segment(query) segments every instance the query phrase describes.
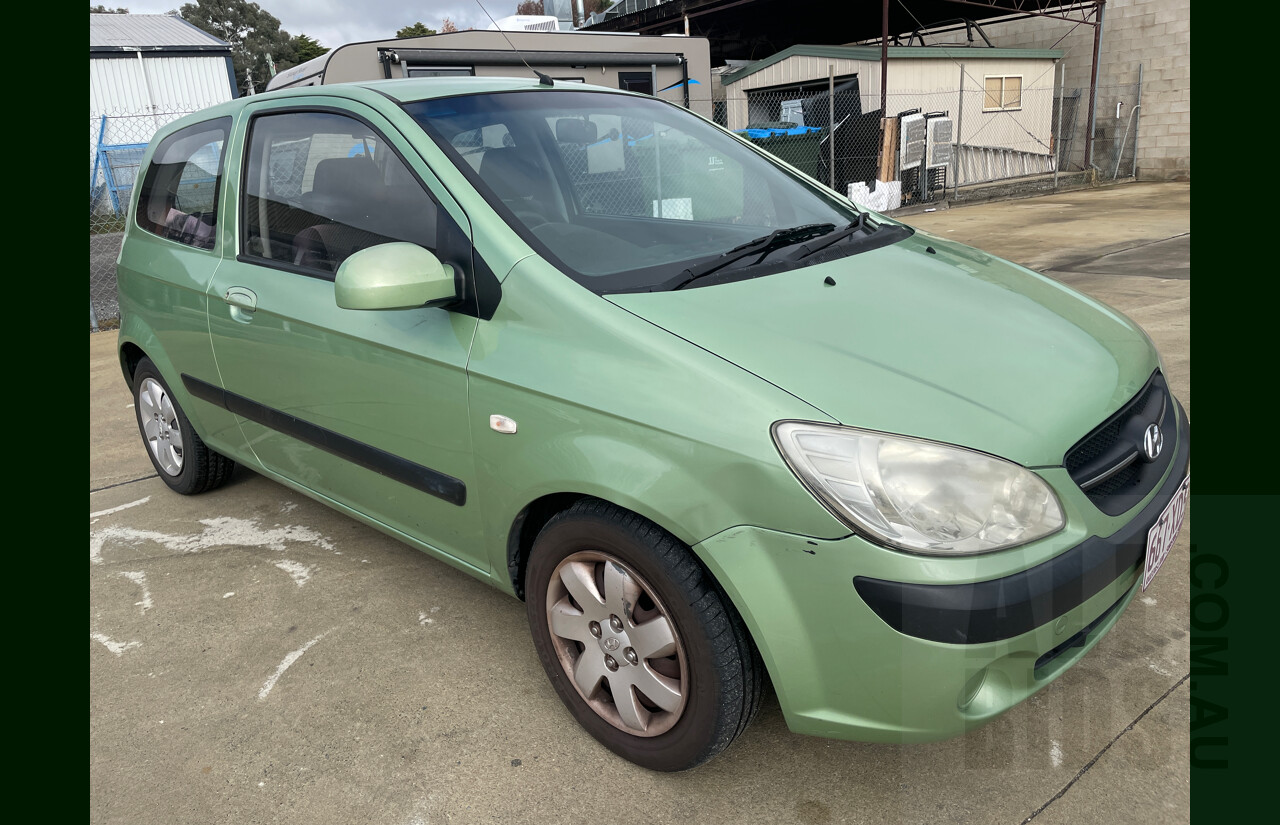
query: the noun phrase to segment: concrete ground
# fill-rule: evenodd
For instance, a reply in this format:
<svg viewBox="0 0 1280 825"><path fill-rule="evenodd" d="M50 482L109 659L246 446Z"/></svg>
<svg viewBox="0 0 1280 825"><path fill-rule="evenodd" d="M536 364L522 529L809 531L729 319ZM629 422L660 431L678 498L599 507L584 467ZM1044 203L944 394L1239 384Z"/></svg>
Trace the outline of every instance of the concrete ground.
<svg viewBox="0 0 1280 825"><path fill-rule="evenodd" d="M555 696L534 655L522 604L402 544L241 468L230 485L197 498L174 495L155 476L139 441L130 399L114 357L116 332L91 334L90 387L90 818L92 823L376 823L383 825L454 823L975 823L1190 822L1188 523L1160 574L1098 646L1058 681L987 727L946 743L906 746L831 741L790 734L771 695L754 725L721 756L693 772L654 774L614 757L578 728ZM1189 184L1134 184L912 215L907 222L1039 269L1120 309L1143 325L1165 356L1171 387L1190 411Z"/></svg>

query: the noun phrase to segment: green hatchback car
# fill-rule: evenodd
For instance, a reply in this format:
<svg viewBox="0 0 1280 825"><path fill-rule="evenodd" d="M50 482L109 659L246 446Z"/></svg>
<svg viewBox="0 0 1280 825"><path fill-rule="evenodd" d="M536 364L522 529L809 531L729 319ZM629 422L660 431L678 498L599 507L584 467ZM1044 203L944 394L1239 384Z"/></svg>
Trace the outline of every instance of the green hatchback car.
<svg viewBox="0 0 1280 825"><path fill-rule="evenodd" d="M166 125L149 144L118 263L121 368L135 396L140 433L160 478L180 494L200 493L226 481L237 463L383 531L526 602L532 641L553 686L580 726L617 754L654 770L686 770L724 750L750 723L769 679L791 730L829 738L914 742L952 737L990 720L1044 687L1089 650L1158 571L1181 524L1189 487L1189 427L1147 335L1123 315L1034 272L863 209L696 114L648 96L542 79L440 78L309 87L234 100Z"/></svg>

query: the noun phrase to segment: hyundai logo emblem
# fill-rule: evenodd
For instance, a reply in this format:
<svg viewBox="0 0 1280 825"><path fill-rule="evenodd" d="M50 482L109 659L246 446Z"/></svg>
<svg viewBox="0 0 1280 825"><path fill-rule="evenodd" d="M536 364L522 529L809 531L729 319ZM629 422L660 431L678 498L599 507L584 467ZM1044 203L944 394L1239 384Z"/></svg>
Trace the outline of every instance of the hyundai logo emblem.
<svg viewBox="0 0 1280 825"><path fill-rule="evenodd" d="M1164 437L1158 424L1154 423L1145 430L1143 441L1143 449L1145 457L1148 462L1154 461L1160 454L1163 446Z"/></svg>

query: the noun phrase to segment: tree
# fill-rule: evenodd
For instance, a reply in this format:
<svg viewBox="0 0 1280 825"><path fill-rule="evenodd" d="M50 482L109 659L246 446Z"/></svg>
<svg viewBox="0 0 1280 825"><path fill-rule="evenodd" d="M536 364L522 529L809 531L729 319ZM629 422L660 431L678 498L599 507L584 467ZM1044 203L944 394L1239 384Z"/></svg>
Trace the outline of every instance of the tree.
<svg viewBox="0 0 1280 825"><path fill-rule="evenodd" d="M239 90L246 93L262 89L273 74L273 69L284 69L296 64L293 38L280 27L280 21L256 3L245 0L198 0L183 5L180 10L181 17L202 30L231 44L233 66Z"/></svg>
<svg viewBox="0 0 1280 825"><path fill-rule="evenodd" d="M293 38L292 45L295 59L298 64L327 53L330 49L323 46L317 41L304 34L300 34Z"/></svg>
<svg viewBox="0 0 1280 825"><path fill-rule="evenodd" d="M130 13L128 9L118 7L114 9L108 8L103 5L99 5L95 6L90 6L90 14L128 14Z"/></svg>
<svg viewBox="0 0 1280 825"><path fill-rule="evenodd" d="M545 14L543 0L525 0L517 5L516 12L517 15L527 15L540 16Z"/></svg>
<svg viewBox="0 0 1280 825"><path fill-rule="evenodd" d="M588 17L596 13L601 13L605 11L613 5L612 0L584 0L584 12Z"/></svg>
<svg viewBox="0 0 1280 825"><path fill-rule="evenodd" d="M415 37L433 35L437 33L436 30L428 28L422 22L416 22L410 26L403 27L396 32L395 37L400 38Z"/></svg>
<svg viewBox="0 0 1280 825"><path fill-rule="evenodd" d="M442 20L441 33L457 32L458 30L455 24L447 17Z"/></svg>

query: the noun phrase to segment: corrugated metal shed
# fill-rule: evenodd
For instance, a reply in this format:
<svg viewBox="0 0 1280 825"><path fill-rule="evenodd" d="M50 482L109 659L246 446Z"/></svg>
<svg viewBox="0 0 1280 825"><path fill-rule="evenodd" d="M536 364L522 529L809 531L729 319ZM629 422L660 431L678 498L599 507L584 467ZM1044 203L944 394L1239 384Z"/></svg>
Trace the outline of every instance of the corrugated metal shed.
<svg viewBox="0 0 1280 825"><path fill-rule="evenodd" d="M90 14L90 109L92 118L146 115L151 118L195 111L236 97L230 44L206 33L178 17L166 15ZM145 142L152 132L138 127L129 127L128 142Z"/></svg>
<svg viewBox="0 0 1280 825"><path fill-rule="evenodd" d="M176 16L139 14L90 14L90 47L91 53L97 50L131 49L140 48L146 49L179 50L229 49L228 43L205 32Z"/></svg>
<svg viewBox="0 0 1280 825"><path fill-rule="evenodd" d="M208 34L174 15L90 14L90 137L91 209L116 209L127 200L142 150L159 127L179 117L237 97L230 44Z"/></svg>

